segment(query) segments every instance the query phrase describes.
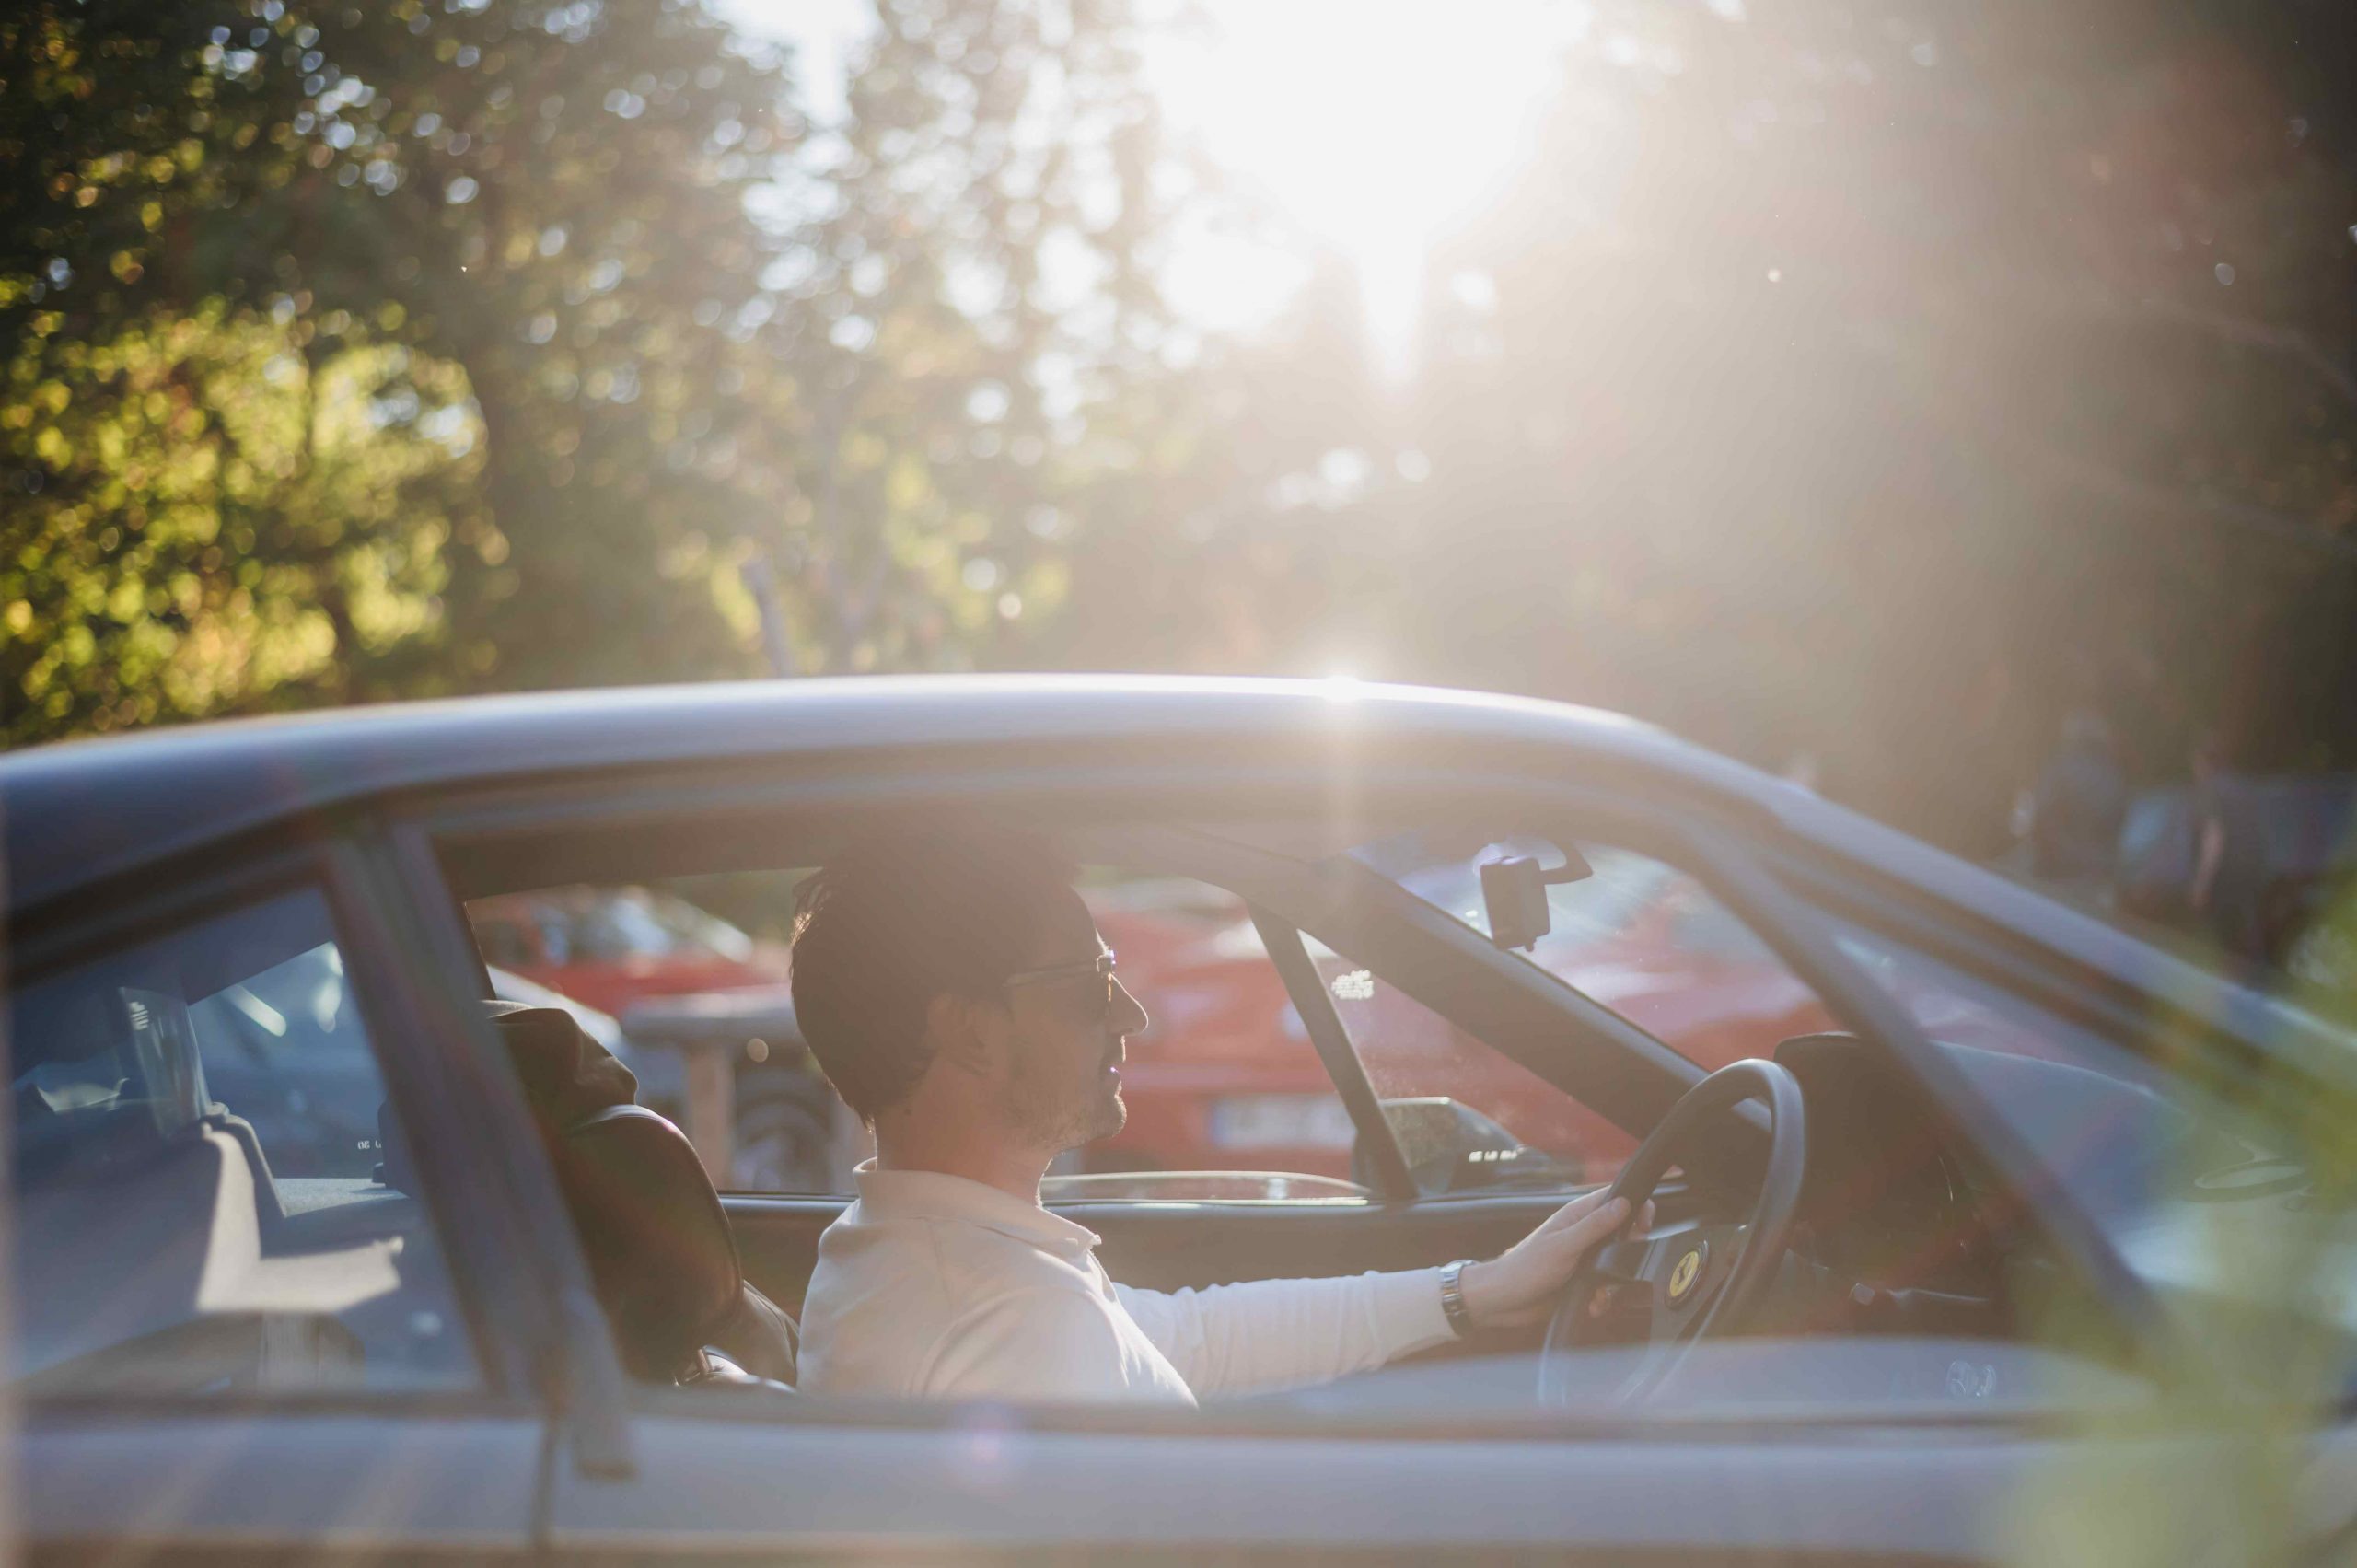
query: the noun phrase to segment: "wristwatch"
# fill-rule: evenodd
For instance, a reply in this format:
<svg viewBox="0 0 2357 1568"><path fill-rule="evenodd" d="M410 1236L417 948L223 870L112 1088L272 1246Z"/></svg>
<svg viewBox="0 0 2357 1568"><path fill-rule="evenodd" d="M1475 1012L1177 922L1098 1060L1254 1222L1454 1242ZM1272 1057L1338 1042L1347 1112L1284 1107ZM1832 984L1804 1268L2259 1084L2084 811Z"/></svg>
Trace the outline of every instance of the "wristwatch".
<svg viewBox="0 0 2357 1568"><path fill-rule="evenodd" d="M1461 1287L1461 1272L1475 1260L1468 1259L1452 1262L1442 1269L1440 1275L1441 1302L1446 1321L1459 1339L1469 1337L1473 1327Z"/></svg>

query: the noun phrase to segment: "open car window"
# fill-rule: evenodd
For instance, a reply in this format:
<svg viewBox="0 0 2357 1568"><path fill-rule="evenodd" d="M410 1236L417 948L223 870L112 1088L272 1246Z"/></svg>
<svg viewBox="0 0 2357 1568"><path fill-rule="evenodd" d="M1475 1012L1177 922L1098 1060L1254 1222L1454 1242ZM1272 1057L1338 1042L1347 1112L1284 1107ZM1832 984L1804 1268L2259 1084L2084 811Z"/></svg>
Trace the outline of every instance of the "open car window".
<svg viewBox="0 0 2357 1568"><path fill-rule="evenodd" d="M1132 874L1102 865L1086 870L1079 887L1103 938L1115 952L1122 982L1146 1010L1148 1026L1129 1040L1124 1072L1125 1124L1117 1134L1060 1161L1050 1196L1213 1199L1354 1198L1362 1196L1353 1124L1313 1045L1241 898L1190 877Z"/></svg>
<svg viewBox="0 0 2357 1568"><path fill-rule="evenodd" d="M1120 1134L1070 1158L1078 1170L1233 1173L1225 1186L1135 1181L1131 1196L1313 1199L1361 1194L1376 1185L1369 1154L1242 899L1193 878L1099 872L1085 879L1082 890L1152 1022L1131 1041L1124 1093L1129 1120ZM1313 966L1422 1193L1564 1188L1614 1168L1631 1145L1626 1135L1555 1086L1453 1026L1376 972L1305 936ZM1063 1189L1072 1196L1119 1191L1103 1184Z"/></svg>
<svg viewBox="0 0 2357 1568"><path fill-rule="evenodd" d="M611 934L641 933L610 950L580 941L542 946L498 983L524 983L610 1016L613 1049L637 1076L639 1100L680 1123L732 1190L844 1196L871 1144L810 1059L791 1007L788 952L796 871L679 879L657 888L575 886L479 899L469 909L484 956L514 949L513 934L603 919ZM1374 1180L1355 1126L1241 897L1202 879L1099 864L1083 866L1077 887L1150 1022L1130 1040L1123 1085L1128 1121L1119 1133L1059 1159L1047 1190L1057 1200L1363 1202ZM1559 1186L1610 1173L1631 1140L1555 1087L1453 1027L1386 981L1313 942L1309 947L1362 1063L1403 1140L1434 1155L1460 1146L1467 1156L1418 1177L1425 1192ZM707 927L736 934L732 943L682 944L676 934Z"/></svg>
<svg viewBox="0 0 2357 1568"><path fill-rule="evenodd" d="M1501 1190L1548 1191L1609 1179L1634 1147L1634 1139L1569 1094L1426 1007L1377 972L1305 936L1313 964L1421 1191L1425 1195Z"/></svg>

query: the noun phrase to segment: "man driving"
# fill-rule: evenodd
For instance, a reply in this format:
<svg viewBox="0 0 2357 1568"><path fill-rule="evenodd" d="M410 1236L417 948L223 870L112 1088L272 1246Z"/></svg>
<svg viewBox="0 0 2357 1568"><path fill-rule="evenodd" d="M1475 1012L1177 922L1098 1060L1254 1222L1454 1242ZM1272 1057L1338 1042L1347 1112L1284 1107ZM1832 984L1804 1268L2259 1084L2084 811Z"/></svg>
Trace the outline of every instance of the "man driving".
<svg viewBox="0 0 2357 1568"><path fill-rule="evenodd" d="M1144 1028L1148 1015L1124 986L1065 865L1034 838L977 830L873 842L844 854L804 884L793 949L792 989L801 1031L832 1085L875 1133L877 1156L857 1169L858 1198L823 1235L803 1318L801 1383L808 1391L932 1400L1139 1400L1190 1404L1204 1396L1305 1385L1374 1367L1478 1329L1543 1321L1585 1253L1624 1222L1626 1204L1600 1191L1570 1202L1501 1257L1440 1268L1333 1278L1259 1281L1163 1293L1114 1284L1094 1256L1098 1237L1040 1206L1041 1178L1057 1156L1120 1131L1125 1038Z"/></svg>

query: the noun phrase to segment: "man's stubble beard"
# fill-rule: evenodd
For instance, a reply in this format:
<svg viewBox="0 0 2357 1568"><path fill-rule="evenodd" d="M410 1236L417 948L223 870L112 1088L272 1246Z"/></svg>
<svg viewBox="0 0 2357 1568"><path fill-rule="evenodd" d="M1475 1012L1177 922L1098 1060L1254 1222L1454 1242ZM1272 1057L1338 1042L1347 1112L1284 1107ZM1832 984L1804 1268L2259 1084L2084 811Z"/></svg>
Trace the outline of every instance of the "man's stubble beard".
<svg viewBox="0 0 2357 1568"><path fill-rule="evenodd" d="M1118 1078L1110 1079L1110 1087L1102 1091L1097 1104L1098 1122L1079 1143L1088 1143L1109 1138L1120 1132L1126 1124L1127 1111L1126 1103L1121 1095L1121 1084Z"/></svg>
<svg viewBox="0 0 2357 1568"><path fill-rule="evenodd" d="M1027 1051L1018 1056L1016 1068L1006 1082L1004 1112L1024 1143L1064 1153L1116 1134L1125 1126L1127 1112L1119 1080L1097 1074L1083 1087L1039 1070L1032 1053Z"/></svg>

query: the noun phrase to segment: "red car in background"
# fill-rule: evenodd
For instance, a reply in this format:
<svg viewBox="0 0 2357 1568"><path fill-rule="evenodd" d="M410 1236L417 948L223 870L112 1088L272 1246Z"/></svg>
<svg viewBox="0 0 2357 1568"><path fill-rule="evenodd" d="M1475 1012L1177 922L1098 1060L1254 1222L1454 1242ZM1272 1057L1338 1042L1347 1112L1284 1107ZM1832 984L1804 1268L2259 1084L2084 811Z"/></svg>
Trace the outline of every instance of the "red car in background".
<svg viewBox="0 0 2357 1568"><path fill-rule="evenodd" d="M1086 1153L1086 1170L1276 1170L1354 1179L1354 1129L1248 914L1233 896L1199 883L1151 877L1083 889L1126 978L1153 1020L1129 1045L1123 1132ZM1808 986L1700 883L1666 864L1628 851L1593 847L1590 876L1550 890L1553 928L1528 951L1529 959L1710 1072L1743 1057L1769 1057L1784 1040L1841 1028ZM1513 1142L1552 1159L1549 1178L1608 1179L1634 1148L1634 1139L1566 1094L1313 940L1310 951L1378 1098L1434 1103L1444 1097L1492 1121ZM1372 844L1353 854L1439 910L1486 931L1477 861L1489 851L1449 853L1410 842ZM1967 987L1893 980L1895 993L1926 1032L1945 1041L2008 1054L2054 1056L2052 1043L2025 1037L2004 1012L1980 1005ZM1540 841L1504 847L1559 863L1564 852ZM1499 1179L1532 1167L1517 1160L1496 1169ZM1870 952L1852 957L1875 970Z"/></svg>
<svg viewBox="0 0 2357 1568"><path fill-rule="evenodd" d="M1248 915L1234 894L1184 878L1147 877L1084 885L1083 891L1152 1023L1128 1044L1125 1129L1074 1158L1076 1173L1252 1170L1358 1180L1354 1128ZM667 1108L680 1096L676 1051L696 997L724 1004L701 1035L735 1027L764 1037L764 1051L737 1063L738 1179L747 1187L815 1191L838 1189L844 1152L834 1099L803 1050L786 995L788 955L678 897L654 889L583 887L479 900L469 910L485 960L621 1018L636 1043L645 1098ZM1769 1055L1782 1040L1839 1027L1805 984L1697 883L1656 861L1602 850L1594 880L1567 896L1530 958L1709 1071L1743 1057ZM1313 940L1309 949L1377 1096L1387 1100L1451 1100L1495 1124L1491 1133L1552 1159L1548 1177L1608 1178L1633 1148L1632 1138L1567 1095ZM1457 918L1479 920L1470 861L1411 865L1400 884ZM1993 1034L1970 1007L1909 996L1921 1022L1948 1039L2039 1055L2039 1046ZM1468 1172L1478 1179L1507 1179L1545 1161Z"/></svg>
<svg viewBox="0 0 2357 1568"><path fill-rule="evenodd" d="M622 1017L633 1004L650 997L684 995L784 984L789 976L785 954L679 898L647 889L577 887L474 900L468 911L483 959L604 1012Z"/></svg>
<svg viewBox="0 0 2357 1568"><path fill-rule="evenodd" d="M1124 1075L1129 1121L1119 1135L1087 1152L1087 1169L1278 1169L1351 1178L1354 1130L1251 923L1230 896L1195 883L1148 879L1087 890L1101 932L1119 955L1123 976L1152 1015L1149 1028L1131 1040ZM1768 1055L1781 1040L1838 1027L1812 992L1697 886L1662 866L1660 876L1621 877L1628 892L1604 920L1551 933L1532 956L1538 962L1708 1070L1747 1056ZM1610 1174L1635 1146L1628 1134L1492 1048L1469 1039L1419 1005L1313 943L1312 952L1379 1098L1447 1097L1498 1123L1518 1142L1593 1179Z"/></svg>

